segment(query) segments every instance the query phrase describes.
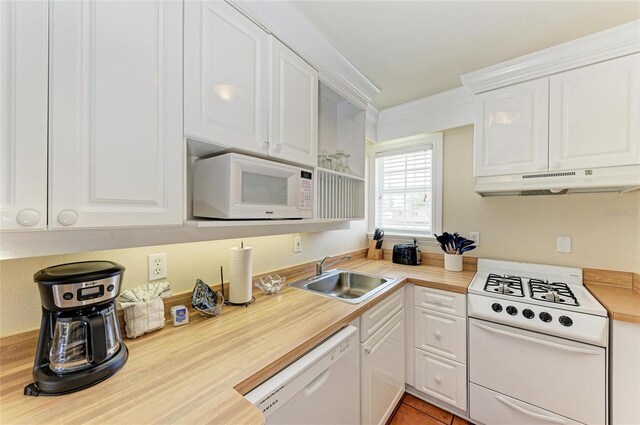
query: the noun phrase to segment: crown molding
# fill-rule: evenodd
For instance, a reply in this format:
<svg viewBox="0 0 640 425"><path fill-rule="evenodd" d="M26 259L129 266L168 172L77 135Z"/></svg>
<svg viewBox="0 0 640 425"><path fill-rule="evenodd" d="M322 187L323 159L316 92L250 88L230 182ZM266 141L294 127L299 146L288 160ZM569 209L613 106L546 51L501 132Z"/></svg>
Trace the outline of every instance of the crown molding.
<svg viewBox="0 0 640 425"><path fill-rule="evenodd" d="M471 93L475 94L553 74L575 68L638 52L640 51L640 19L607 30L596 33L523 56L465 74L460 77L465 88Z"/></svg>
<svg viewBox="0 0 640 425"><path fill-rule="evenodd" d="M474 107L473 96L466 91L463 86L382 110L379 115L377 132L378 142L387 141L418 134L429 133L472 124L474 119Z"/></svg>
<svg viewBox="0 0 640 425"><path fill-rule="evenodd" d="M369 103L373 97L380 93L379 89L350 62L343 56L322 32L318 30L310 20L289 0L275 1L238 0L228 2L233 6L277 38L303 58L318 70L325 80L330 80L344 92L364 106Z"/></svg>

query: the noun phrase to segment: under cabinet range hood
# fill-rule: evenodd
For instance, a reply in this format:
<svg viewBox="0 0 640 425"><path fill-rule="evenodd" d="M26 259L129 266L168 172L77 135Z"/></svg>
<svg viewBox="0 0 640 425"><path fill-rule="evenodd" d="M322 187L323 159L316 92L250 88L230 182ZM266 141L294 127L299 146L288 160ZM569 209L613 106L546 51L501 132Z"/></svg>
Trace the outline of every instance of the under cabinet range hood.
<svg viewBox="0 0 640 425"><path fill-rule="evenodd" d="M640 165L572 170L553 172L545 172L483 177L476 177L476 183L475 192L483 196L503 196L516 195L520 196L543 195L555 195L573 193L616 192L626 192L640 189Z"/></svg>

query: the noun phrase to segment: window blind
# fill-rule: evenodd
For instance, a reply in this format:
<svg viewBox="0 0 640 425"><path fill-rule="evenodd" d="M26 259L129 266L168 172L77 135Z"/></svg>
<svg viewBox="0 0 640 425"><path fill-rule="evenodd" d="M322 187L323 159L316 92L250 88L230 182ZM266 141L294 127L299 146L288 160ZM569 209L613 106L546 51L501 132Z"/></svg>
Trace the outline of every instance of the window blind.
<svg viewBox="0 0 640 425"><path fill-rule="evenodd" d="M375 158L375 226L383 229L390 234L425 235L433 235L433 146L429 144L402 149L376 153Z"/></svg>

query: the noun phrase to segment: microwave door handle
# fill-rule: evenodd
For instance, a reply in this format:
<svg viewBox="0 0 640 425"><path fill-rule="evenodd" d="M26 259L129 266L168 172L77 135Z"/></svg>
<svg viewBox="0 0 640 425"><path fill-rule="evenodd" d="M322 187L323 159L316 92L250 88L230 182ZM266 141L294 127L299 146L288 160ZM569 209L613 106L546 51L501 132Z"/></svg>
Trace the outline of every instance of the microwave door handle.
<svg viewBox="0 0 640 425"><path fill-rule="evenodd" d="M566 424L567 422L559 418L545 415L527 410L520 406L519 406L512 402L499 395L496 395L495 398L502 403L511 408L527 416L542 420L548 422L559 424Z"/></svg>
<svg viewBox="0 0 640 425"><path fill-rule="evenodd" d="M498 329L474 322L472 322L473 325L490 332L510 337L512 338L547 346L561 350L584 354L597 355L601 354L601 351L593 350L585 348L570 346L527 336L514 333Z"/></svg>

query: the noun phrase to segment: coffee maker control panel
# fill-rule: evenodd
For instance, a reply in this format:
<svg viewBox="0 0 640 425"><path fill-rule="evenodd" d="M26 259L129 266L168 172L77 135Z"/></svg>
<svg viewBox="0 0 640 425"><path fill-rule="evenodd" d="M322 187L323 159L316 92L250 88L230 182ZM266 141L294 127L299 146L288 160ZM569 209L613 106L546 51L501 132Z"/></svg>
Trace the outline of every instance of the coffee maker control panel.
<svg viewBox="0 0 640 425"><path fill-rule="evenodd" d="M107 278L93 281L56 285L52 287L53 297L55 305L60 308L71 308L103 303L111 300L115 298L119 292L120 276L118 275Z"/></svg>

